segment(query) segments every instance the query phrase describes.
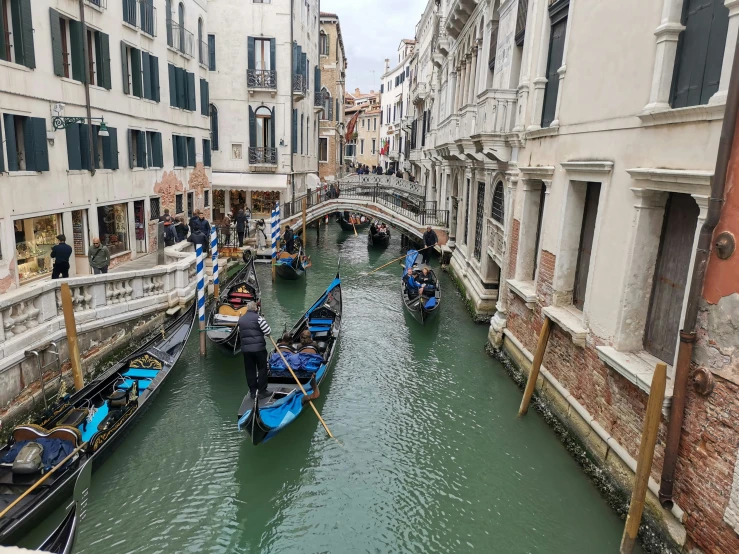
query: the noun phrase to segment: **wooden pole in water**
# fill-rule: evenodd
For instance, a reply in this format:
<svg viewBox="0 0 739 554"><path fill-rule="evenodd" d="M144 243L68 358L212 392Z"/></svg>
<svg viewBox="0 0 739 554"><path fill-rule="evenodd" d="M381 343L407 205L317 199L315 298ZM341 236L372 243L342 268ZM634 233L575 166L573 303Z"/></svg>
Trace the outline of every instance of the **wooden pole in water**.
<svg viewBox="0 0 739 554"><path fill-rule="evenodd" d="M306 232L307 224L306 222L307 218L307 199L303 197L302 204L302 227L303 232L302 234L304 247L307 242L307 230Z"/></svg>
<svg viewBox="0 0 739 554"><path fill-rule="evenodd" d="M61 290L62 307L67 337L70 360L71 362L75 388L78 391L84 387L84 383L76 326L72 297L70 288L68 283L62 283Z"/></svg>
<svg viewBox="0 0 739 554"><path fill-rule="evenodd" d="M631 554L635 545L644 507L653 460L655 447L661 419L661 411L665 394L666 382L666 364L658 362L652 380L645 418L634 483L630 505L620 548L620 554Z"/></svg>
<svg viewBox="0 0 739 554"><path fill-rule="evenodd" d="M523 416L527 413L532 396L534 391L549 338L551 331L551 320L545 316L532 366L519 410L519 416Z"/></svg>

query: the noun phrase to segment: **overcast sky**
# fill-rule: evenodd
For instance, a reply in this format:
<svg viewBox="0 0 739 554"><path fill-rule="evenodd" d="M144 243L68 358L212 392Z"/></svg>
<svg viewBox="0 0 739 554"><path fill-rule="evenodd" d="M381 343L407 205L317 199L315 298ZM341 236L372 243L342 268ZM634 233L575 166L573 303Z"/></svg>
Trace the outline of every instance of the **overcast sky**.
<svg viewBox="0 0 739 554"><path fill-rule="evenodd" d="M384 71L384 59L390 57L391 63L397 59L397 51L400 41L405 38L414 39L415 27L422 15L428 0L321 0L321 11L336 13L339 17L348 63L346 90L352 93L357 86L364 92L369 92L370 88L379 91L380 79Z"/></svg>

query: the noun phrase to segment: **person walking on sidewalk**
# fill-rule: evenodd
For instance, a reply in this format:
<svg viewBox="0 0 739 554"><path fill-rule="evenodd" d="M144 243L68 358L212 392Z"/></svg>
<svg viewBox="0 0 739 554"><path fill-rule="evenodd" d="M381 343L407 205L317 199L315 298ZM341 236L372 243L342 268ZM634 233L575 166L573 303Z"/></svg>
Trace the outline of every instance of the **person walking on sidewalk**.
<svg viewBox="0 0 739 554"><path fill-rule="evenodd" d="M253 399L262 399L271 396L268 392L267 349L265 337L271 335L271 329L266 321L258 312L258 305L254 302L250 302L247 306L247 311L238 321L240 333L241 348L249 392Z"/></svg>
<svg viewBox="0 0 739 554"><path fill-rule="evenodd" d="M239 247L243 247L243 242L248 223L248 220L244 209L242 209L237 213L236 220L236 229L238 240Z"/></svg>
<svg viewBox="0 0 739 554"><path fill-rule="evenodd" d="M54 261L52 272L52 279L65 278L69 278L69 271L70 267L69 260L73 252L73 248L66 243L66 238L64 234L61 234L56 237L59 242L51 250L50 256Z"/></svg>
<svg viewBox="0 0 739 554"><path fill-rule="evenodd" d="M110 263L110 253L107 247L101 244L100 239L96 237L97 238L93 238L93 243L90 247L88 256L90 265L94 274L107 274Z"/></svg>

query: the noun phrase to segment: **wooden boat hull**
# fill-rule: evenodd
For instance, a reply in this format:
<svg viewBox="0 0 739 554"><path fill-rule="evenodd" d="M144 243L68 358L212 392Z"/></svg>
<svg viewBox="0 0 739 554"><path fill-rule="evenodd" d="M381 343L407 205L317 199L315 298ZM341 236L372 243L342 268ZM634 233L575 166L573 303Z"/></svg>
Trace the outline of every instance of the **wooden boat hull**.
<svg viewBox="0 0 739 554"><path fill-rule="evenodd" d="M305 270L294 267L294 265L284 264L277 264L275 268L276 274L281 278L287 280L298 280L306 274Z"/></svg>
<svg viewBox="0 0 739 554"><path fill-rule="evenodd" d="M405 289L405 284L401 282L401 297L404 308L416 321L423 325L429 322L435 318L439 312L441 303L441 291L439 281L434 272L430 267L424 265L420 267L414 264L418 256L418 252L414 250L409 252L406 258L406 262L404 268L404 275L410 266L414 271L418 271L424 268L428 268L436 288L433 297L424 295L420 300L418 296L411 298ZM433 306L429 308L425 307L431 298L435 298L435 302Z"/></svg>
<svg viewBox="0 0 739 554"><path fill-rule="evenodd" d="M373 235L371 231L368 231L368 246L384 247L388 246L390 242L391 236L388 228L388 232L385 234L378 233Z"/></svg>
<svg viewBox="0 0 739 554"><path fill-rule="evenodd" d="M345 219L340 215L337 220L339 224L344 231L349 231L353 232L355 228L358 230L366 227L369 225L369 221L365 221L365 223L358 223L353 225L351 222Z"/></svg>
<svg viewBox="0 0 739 554"><path fill-rule="evenodd" d="M73 492L76 480L88 459L94 472L112 454L150 406L183 351L193 325L196 309L194 303L183 315L170 323L164 331L164 338L159 331L143 347L114 366L67 399L71 407L81 406L103 394L117 382L119 372L128 367L128 362L154 351L168 357L159 374L139 397L128 405L124 413L105 434L99 432L92 436L88 447L80 452L79 458L57 472L47 487L39 487L39 492L29 496L0 520L0 545L13 545L55 510ZM0 509L5 509L17 495L0 495ZM176 339L177 346L169 355L170 347L161 350ZM8 448L4 447L0 452L1 457Z"/></svg>

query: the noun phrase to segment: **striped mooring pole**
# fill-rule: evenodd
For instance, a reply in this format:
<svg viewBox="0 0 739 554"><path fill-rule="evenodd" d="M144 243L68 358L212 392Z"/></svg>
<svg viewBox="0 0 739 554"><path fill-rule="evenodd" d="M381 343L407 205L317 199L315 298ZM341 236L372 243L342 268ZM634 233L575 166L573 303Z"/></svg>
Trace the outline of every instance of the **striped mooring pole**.
<svg viewBox="0 0 739 554"><path fill-rule="evenodd" d="M196 245L197 267L197 296L200 337L200 352L201 356L206 356L206 337L205 332L206 328L205 315L205 281L204 258L203 245Z"/></svg>
<svg viewBox="0 0 739 554"><path fill-rule="evenodd" d="M218 255L218 235L216 227L213 225L211 225L211 244L213 268L213 273L214 297L216 300L219 296L219 278Z"/></svg>

